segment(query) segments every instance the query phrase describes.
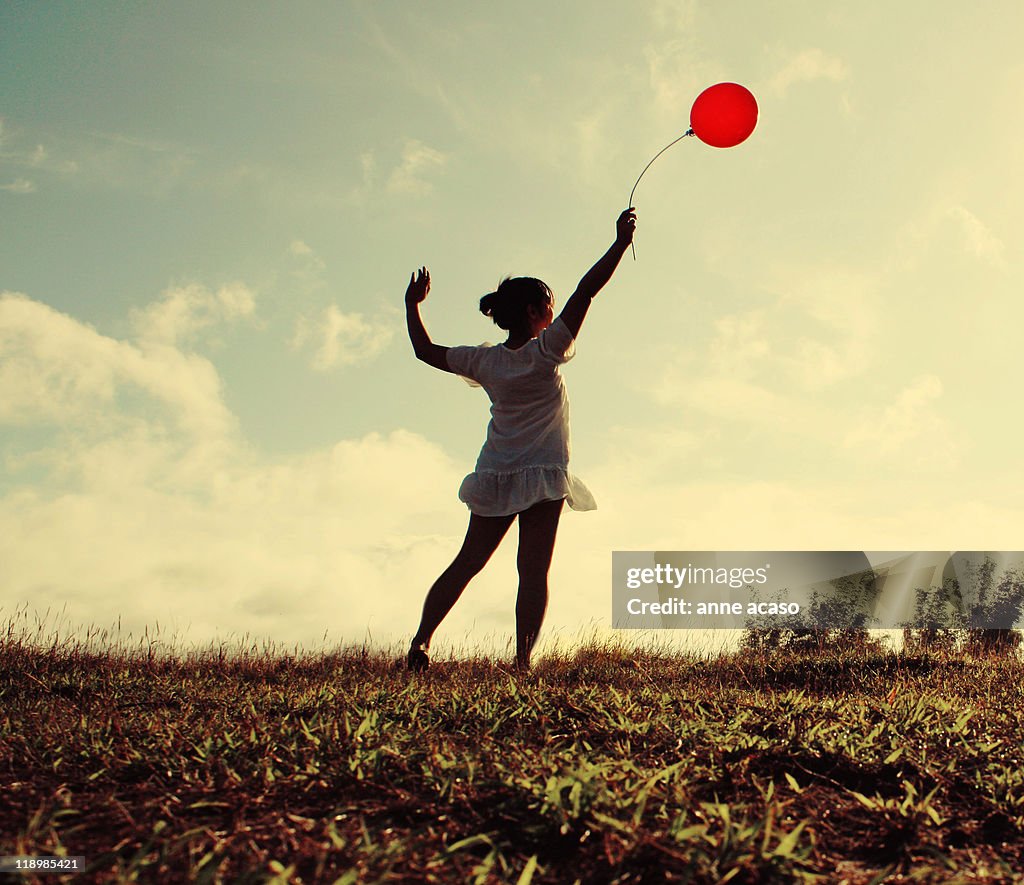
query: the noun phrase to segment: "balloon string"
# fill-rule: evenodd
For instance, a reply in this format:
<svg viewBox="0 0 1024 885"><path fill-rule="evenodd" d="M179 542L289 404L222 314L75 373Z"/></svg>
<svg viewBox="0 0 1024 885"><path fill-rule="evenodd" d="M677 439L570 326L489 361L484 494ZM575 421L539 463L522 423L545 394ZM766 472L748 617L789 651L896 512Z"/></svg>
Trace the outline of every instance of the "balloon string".
<svg viewBox="0 0 1024 885"><path fill-rule="evenodd" d="M631 192L627 206L632 208L633 204L633 196L638 185L643 176L657 158L669 148L684 138L696 135L692 127L683 134L659 151L647 164L636 181ZM631 243L634 261L636 260L635 249L635 244Z"/></svg>

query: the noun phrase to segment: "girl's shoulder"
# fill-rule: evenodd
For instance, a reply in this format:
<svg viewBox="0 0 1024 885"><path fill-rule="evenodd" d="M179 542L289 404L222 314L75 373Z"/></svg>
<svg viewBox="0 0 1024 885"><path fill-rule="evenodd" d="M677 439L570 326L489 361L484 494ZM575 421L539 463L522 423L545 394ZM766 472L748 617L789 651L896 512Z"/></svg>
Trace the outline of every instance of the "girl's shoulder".
<svg viewBox="0 0 1024 885"><path fill-rule="evenodd" d="M463 345L448 347L446 354L446 359L449 370L465 379L473 386L480 386L480 378L486 364L491 361L488 355L493 351L495 346L490 342L484 342L479 345Z"/></svg>
<svg viewBox="0 0 1024 885"><path fill-rule="evenodd" d="M546 328L542 331L536 340L539 351L541 355L557 364L567 362L575 355L575 340L565 321L559 316Z"/></svg>

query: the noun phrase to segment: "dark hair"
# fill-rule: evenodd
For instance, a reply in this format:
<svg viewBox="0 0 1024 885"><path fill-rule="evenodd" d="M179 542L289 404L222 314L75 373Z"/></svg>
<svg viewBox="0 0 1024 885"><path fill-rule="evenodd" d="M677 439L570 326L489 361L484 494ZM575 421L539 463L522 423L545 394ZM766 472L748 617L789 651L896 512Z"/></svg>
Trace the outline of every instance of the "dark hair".
<svg viewBox="0 0 1024 885"><path fill-rule="evenodd" d="M500 284L497 290L480 298L480 309L483 314L492 318L499 327L507 331L523 328L527 325L527 308L531 305L538 308L553 302L553 295L547 284L537 278L523 277L506 277Z"/></svg>

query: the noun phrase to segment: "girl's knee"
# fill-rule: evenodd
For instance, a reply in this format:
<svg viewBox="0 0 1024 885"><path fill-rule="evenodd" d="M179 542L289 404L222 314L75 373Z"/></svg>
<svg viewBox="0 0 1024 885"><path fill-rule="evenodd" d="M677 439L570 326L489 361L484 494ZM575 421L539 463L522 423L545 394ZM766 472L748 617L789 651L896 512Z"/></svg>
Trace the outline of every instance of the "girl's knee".
<svg viewBox="0 0 1024 885"><path fill-rule="evenodd" d="M478 574L484 567L489 560L489 557L482 557L480 554L463 550L456 557L452 564L451 568L461 575L468 579Z"/></svg>

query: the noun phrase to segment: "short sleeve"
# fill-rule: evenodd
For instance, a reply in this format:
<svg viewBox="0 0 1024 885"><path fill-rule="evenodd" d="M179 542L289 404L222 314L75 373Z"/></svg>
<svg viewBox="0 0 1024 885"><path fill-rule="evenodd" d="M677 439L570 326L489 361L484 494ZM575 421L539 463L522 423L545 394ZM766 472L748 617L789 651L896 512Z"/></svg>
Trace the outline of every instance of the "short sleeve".
<svg viewBox="0 0 1024 885"><path fill-rule="evenodd" d="M575 355L575 341L565 321L558 317L545 329L538 335L539 351L542 356L556 363L565 363Z"/></svg>
<svg viewBox="0 0 1024 885"><path fill-rule="evenodd" d="M469 386L480 387L477 371L479 362L481 347L473 346L456 346L447 348L446 355L447 364L450 370L461 377Z"/></svg>

